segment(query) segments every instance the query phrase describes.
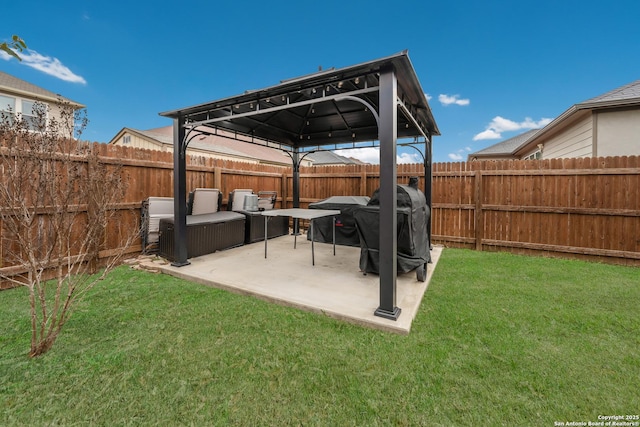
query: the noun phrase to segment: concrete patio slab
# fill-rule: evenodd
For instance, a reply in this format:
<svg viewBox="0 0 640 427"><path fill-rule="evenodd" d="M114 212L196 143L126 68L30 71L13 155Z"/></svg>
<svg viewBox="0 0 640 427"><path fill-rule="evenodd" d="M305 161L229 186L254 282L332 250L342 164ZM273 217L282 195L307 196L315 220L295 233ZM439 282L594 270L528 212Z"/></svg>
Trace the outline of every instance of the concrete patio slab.
<svg viewBox="0 0 640 427"><path fill-rule="evenodd" d="M255 296L272 302L327 315L334 318L364 326L402 334L408 334L443 248L435 246L431 252L432 263L428 265L426 282L418 282L415 271L398 275L396 290L396 304L402 311L397 321L374 316L374 312L379 305L379 276L374 274L364 275L359 269L360 247L336 246L336 256L331 244L315 242L315 265L312 265L311 242L306 240L306 235L299 236L294 250L294 237L290 235L269 240L266 260L264 242L255 243L190 259L191 265L179 267L154 263L162 272L194 282L238 293Z"/></svg>

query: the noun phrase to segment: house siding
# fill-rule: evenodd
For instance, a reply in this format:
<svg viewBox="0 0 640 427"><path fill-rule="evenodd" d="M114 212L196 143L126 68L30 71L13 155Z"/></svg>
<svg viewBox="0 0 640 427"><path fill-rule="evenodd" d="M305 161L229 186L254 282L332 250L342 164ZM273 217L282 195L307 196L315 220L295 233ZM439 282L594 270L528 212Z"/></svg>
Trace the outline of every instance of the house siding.
<svg viewBox="0 0 640 427"><path fill-rule="evenodd" d="M162 151L171 151L159 144L155 143L131 133L126 132L114 143L117 145L146 149ZM125 138L129 138L129 142L127 143L124 142Z"/></svg>
<svg viewBox="0 0 640 427"><path fill-rule="evenodd" d="M47 117L48 121L55 120L59 123L62 123L63 119L62 118L62 108L60 105L52 104L48 104L48 108Z"/></svg>
<svg viewBox="0 0 640 427"><path fill-rule="evenodd" d="M640 155L640 109L630 110L601 111L597 113L597 127L596 133L597 155L602 157L609 156Z"/></svg>
<svg viewBox="0 0 640 427"><path fill-rule="evenodd" d="M543 159L577 157L589 157L593 155L593 119L591 113L564 130L544 140L535 141L544 145L543 152Z"/></svg>
<svg viewBox="0 0 640 427"><path fill-rule="evenodd" d="M0 95L14 99L13 113L18 114L23 114L23 102L25 101L38 102L46 105L47 109L46 118L48 123L54 120L61 125L63 120L61 112L61 106L40 99L36 97L31 97L4 90L0 90ZM73 129L70 129L70 134L63 136L72 137L73 135ZM0 106L0 111L7 109L7 105ZM28 115L31 112L27 112Z"/></svg>
<svg viewBox="0 0 640 427"><path fill-rule="evenodd" d="M125 132L112 144L137 148L169 152L173 152L173 145L162 144L139 136L133 133ZM187 153L192 156L196 156L226 160L239 161L258 164L259 160L232 156L219 153L212 153L205 150L201 150L189 147ZM125 137L130 137L129 143L125 144L124 141Z"/></svg>

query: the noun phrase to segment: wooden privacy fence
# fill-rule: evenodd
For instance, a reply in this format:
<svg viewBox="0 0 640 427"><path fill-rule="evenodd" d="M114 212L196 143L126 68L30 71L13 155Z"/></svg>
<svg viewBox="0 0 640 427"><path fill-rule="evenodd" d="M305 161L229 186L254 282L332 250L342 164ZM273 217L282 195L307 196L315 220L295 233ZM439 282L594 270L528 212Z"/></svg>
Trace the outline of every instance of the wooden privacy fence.
<svg viewBox="0 0 640 427"><path fill-rule="evenodd" d="M640 157L555 159L538 161L482 161L478 162L435 164L433 174L433 205L432 220L433 240L447 245L485 250L505 250L522 253L541 253L640 266Z"/></svg>
<svg viewBox="0 0 640 427"><path fill-rule="evenodd" d="M540 161L489 161L434 164L432 194L432 233L434 243L482 250L504 250L516 252L550 254L640 265L640 157L615 158L571 159ZM123 220L109 225L98 257L105 258L117 251L117 236L124 234L123 227L130 227L134 233L140 228L140 203L149 196L173 196L173 153L98 144L100 162L121 165L123 177L129 185L122 201L110 208L122 211ZM200 187L221 189L226 204L229 192L237 188L250 188L256 191L267 190L279 192L276 207L293 207L291 167L256 164L190 156L187 162L187 191ZM300 198L301 207L334 195L371 195L380 184L379 165L301 167ZM407 183L410 176L420 176L420 189L424 188L423 164L403 164L398 166L398 183ZM141 249L139 241L130 251L138 253ZM12 268L2 258L0 268ZM0 249L3 238L0 234Z"/></svg>

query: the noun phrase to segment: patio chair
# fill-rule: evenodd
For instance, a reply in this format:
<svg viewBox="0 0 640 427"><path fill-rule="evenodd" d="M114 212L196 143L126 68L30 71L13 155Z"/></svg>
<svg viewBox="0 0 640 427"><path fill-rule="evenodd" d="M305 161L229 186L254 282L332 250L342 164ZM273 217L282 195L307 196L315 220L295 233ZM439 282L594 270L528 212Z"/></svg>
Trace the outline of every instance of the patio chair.
<svg viewBox="0 0 640 427"><path fill-rule="evenodd" d="M247 195L253 195L253 190L249 189L236 189L231 191L229 197L227 208L227 210L234 211L240 211L244 210L244 200Z"/></svg>
<svg viewBox="0 0 640 427"><path fill-rule="evenodd" d="M274 208L277 197L277 191L258 191L258 208L260 211L265 210L270 210Z"/></svg>
<svg viewBox="0 0 640 427"><path fill-rule="evenodd" d="M211 188L195 188L189 195L189 202L188 214L193 215L198 215L218 212L220 210L221 202L221 197L222 195L219 189Z"/></svg>
<svg viewBox="0 0 640 427"><path fill-rule="evenodd" d="M174 203L172 197L149 197L142 202L141 216L142 218L142 239L143 253L152 253L157 251L157 246L159 238L159 226L161 218L173 218L174 212Z"/></svg>
<svg viewBox="0 0 640 427"><path fill-rule="evenodd" d="M275 202L277 193L274 191L259 192L256 196L251 189L236 189L230 193L227 208L232 211L241 213L246 217L245 240L246 244L264 240L265 234L265 218L260 211L266 209L273 209ZM288 234L289 230L288 224L289 218L280 215L279 217L269 218L268 238L276 237ZM257 205L252 206L256 209L247 210L245 201L248 195L257 198ZM263 195L263 200L261 201L260 195Z"/></svg>

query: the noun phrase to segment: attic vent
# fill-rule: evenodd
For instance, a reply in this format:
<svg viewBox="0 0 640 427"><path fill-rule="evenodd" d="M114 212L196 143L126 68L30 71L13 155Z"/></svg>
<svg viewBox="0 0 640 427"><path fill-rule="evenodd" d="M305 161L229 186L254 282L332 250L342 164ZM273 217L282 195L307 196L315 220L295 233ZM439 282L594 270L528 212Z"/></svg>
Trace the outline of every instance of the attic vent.
<svg viewBox="0 0 640 427"><path fill-rule="evenodd" d="M130 144L131 142L131 135L125 135L123 138L123 144Z"/></svg>

